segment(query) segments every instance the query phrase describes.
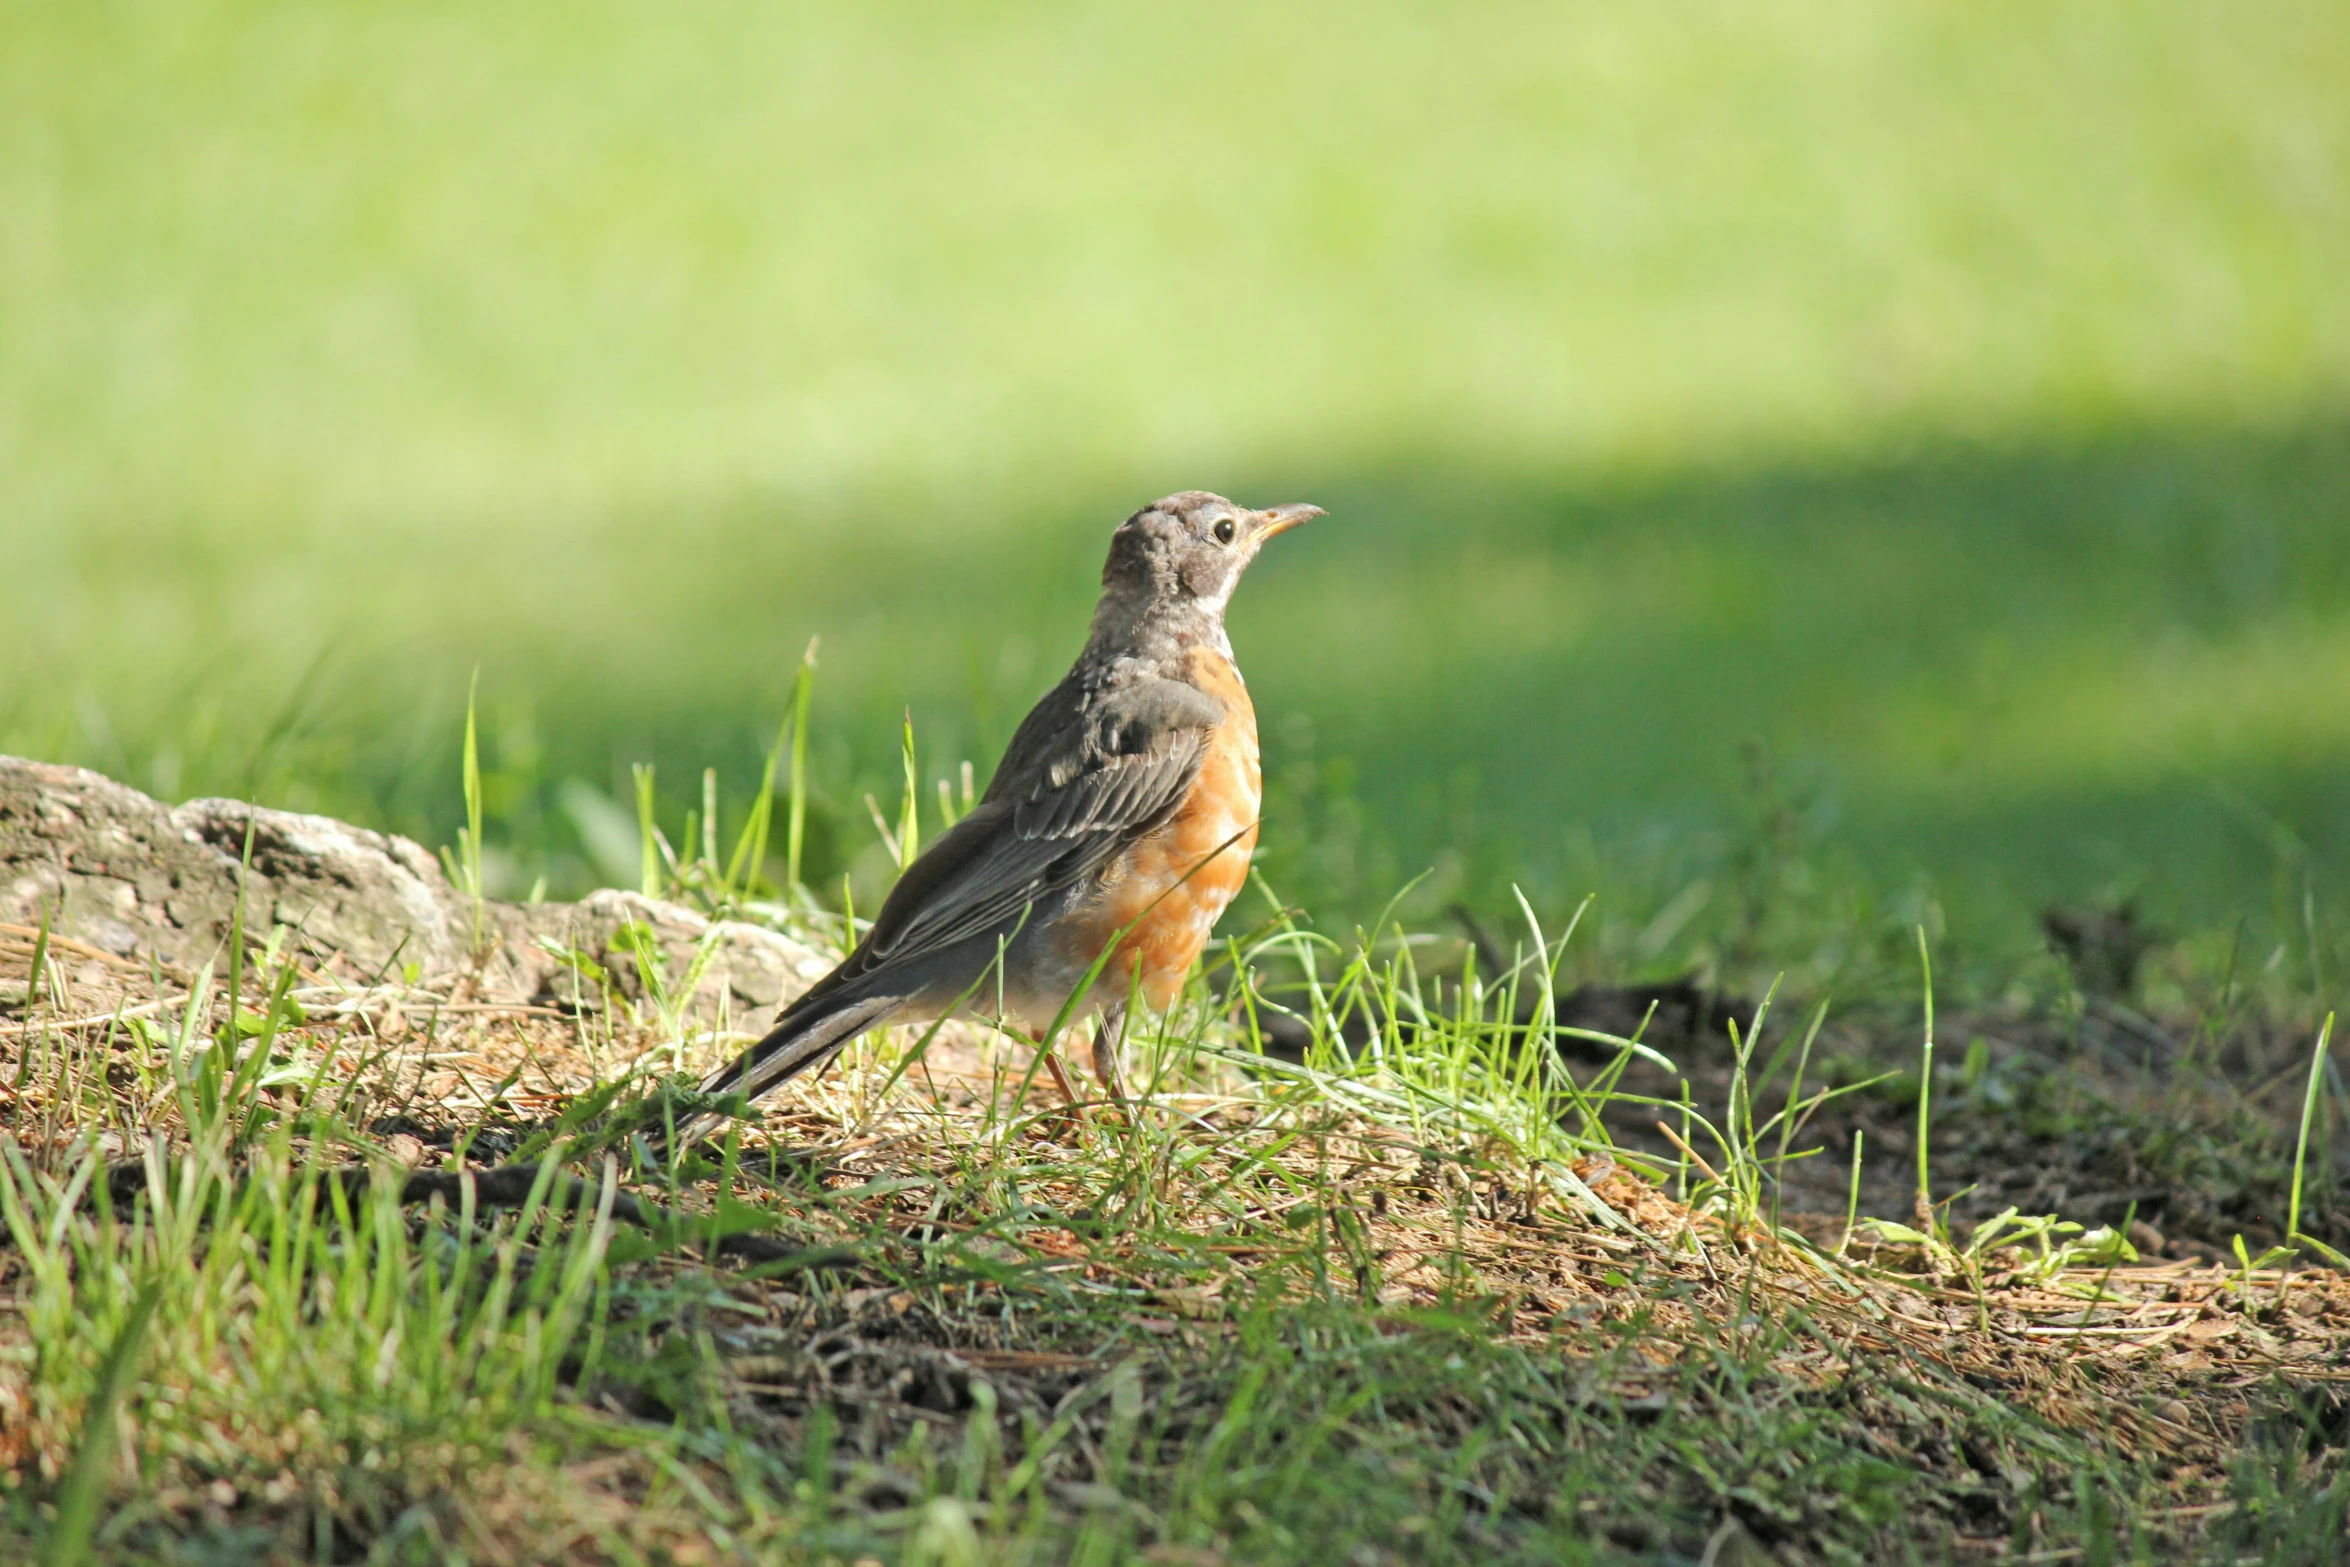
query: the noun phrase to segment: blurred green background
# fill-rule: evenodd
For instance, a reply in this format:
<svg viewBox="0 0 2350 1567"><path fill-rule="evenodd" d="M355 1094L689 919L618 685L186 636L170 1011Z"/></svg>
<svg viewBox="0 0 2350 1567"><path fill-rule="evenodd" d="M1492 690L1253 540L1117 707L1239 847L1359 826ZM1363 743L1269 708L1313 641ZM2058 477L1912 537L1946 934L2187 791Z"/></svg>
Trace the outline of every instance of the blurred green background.
<svg viewBox="0 0 2350 1567"><path fill-rule="evenodd" d="M572 891L600 877L593 798L626 799L631 762L656 762L673 824L713 764L738 812L808 637L824 637L815 715L819 872L883 876L861 796L895 807L899 717L910 706L927 773L981 766L1077 648L1108 529L1143 500L1185 486L1332 510L1263 560L1233 616L1276 777L1267 853L1284 890L1341 921L1433 865L1414 907L1499 907L1517 880L1551 913L1599 890L1615 955L1636 968L1841 917L1929 918L1982 953L2025 951L2040 906L2132 897L2177 926L2249 920L2282 942L2350 867L2350 24L2339 0L1972 0L1098 4L0 1L0 749L92 764L166 797L228 792L452 839L465 683L478 664L502 875Z"/></svg>

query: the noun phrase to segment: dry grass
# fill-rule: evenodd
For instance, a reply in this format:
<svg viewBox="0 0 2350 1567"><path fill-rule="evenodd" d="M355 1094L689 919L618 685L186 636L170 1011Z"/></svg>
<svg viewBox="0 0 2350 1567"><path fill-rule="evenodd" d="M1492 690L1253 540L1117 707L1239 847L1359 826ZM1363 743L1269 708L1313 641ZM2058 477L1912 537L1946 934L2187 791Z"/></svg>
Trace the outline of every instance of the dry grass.
<svg viewBox="0 0 2350 1567"><path fill-rule="evenodd" d="M113 1460L95 1546L107 1558L539 1561L1209 1561L2330 1559L2350 1492L2340 1458L2350 1413L2350 1284L2337 1274L2185 1262L2036 1266L2036 1250L1861 1243L1838 1256L1842 1220L1802 1214L1777 1231L1718 1199L1695 1162L1664 1173L1632 1148L1535 1143L1477 1107L1501 1088L1472 1074L1450 1099L1389 1068L1285 1067L1207 1017L1156 1042L1137 1104L1065 1105L1027 1051L965 1027L876 1041L788 1095L719 1159L649 1167L625 1130L658 1110L661 1073L703 1066L730 1042L672 1037L615 1002L573 1015L466 998L465 987L357 989L316 970L255 974L238 1034L205 982L56 942L40 994L0 1025L0 1110L12 1131L12 1243L0 1255L0 1537L55 1552L72 1479L94 1440ZM403 1204L399 1165L486 1167L536 1154L552 1132L580 1196ZM101 1361L132 1290L158 1268L188 1270L114 1419L94 1413ZM431 1380L449 1345L413 1346L366 1324L442 1321L490 1335L520 1371ZM71 1183L92 1152L134 1171L115 1211ZM0 982L27 989L30 933L3 931ZM616 1229L609 1216L623 1186L669 1220ZM387 1295L339 1339L337 1289ZM513 1276L512 1301L484 1306L492 1258ZM326 1179L348 1161L375 1165L373 1180ZM226 1098L202 1108L203 1060Z"/></svg>

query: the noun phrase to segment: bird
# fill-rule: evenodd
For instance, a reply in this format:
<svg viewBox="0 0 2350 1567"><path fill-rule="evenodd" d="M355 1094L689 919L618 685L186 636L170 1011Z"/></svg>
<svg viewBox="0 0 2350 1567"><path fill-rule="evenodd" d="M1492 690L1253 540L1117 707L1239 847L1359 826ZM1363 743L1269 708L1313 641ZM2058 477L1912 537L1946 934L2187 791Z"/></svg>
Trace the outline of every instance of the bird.
<svg viewBox="0 0 2350 1567"><path fill-rule="evenodd" d="M1226 631L1225 613L1241 577L1268 540L1325 513L1309 503L1250 510L1209 491L1172 493L1132 514L1113 532L1087 640L1070 670L1020 723L980 801L907 866L851 954L781 1011L766 1035L702 1083L702 1094L758 1101L795 1076L823 1068L861 1033L892 1024L931 1021L959 1010L1026 1030L1067 1092L1067 1081L1043 1036L1107 952L1112 954L1071 1019L1093 1015L1092 1067L1110 1096L1125 1098L1117 1069L1131 996L1161 1014L1171 1007L1224 910L1243 887L1257 840L1263 785L1255 712ZM681 1127L684 1143L708 1137L725 1118L706 1111Z"/></svg>

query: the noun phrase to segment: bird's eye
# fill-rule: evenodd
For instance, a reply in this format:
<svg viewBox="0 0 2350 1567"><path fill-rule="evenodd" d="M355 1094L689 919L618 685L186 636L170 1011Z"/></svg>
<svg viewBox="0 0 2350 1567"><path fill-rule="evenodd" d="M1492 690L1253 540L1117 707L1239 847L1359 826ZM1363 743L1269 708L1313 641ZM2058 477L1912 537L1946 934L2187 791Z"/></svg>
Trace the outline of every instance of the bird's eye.
<svg viewBox="0 0 2350 1567"><path fill-rule="evenodd" d="M1218 544L1230 545L1236 536L1236 525L1233 519L1226 517L1218 520L1213 526L1212 533Z"/></svg>

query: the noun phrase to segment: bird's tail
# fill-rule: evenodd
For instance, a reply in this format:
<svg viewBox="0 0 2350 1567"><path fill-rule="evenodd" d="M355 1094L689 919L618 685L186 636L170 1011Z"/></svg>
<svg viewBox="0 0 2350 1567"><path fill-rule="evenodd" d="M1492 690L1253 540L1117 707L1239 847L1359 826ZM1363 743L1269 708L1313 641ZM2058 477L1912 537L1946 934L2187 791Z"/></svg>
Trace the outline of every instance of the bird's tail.
<svg viewBox="0 0 2350 1567"><path fill-rule="evenodd" d="M820 1069L857 1035L882 1024L906 1003L902 996L816 995L812 993L787 1009L767 1035L702 1083L701 1092L706 1095L741 1095L754 1102L801 1072ZM702 1113L679 1123L674 1147L685 1148L715 1132L726 1117Z"/></svg>

